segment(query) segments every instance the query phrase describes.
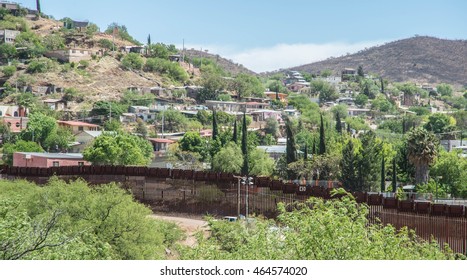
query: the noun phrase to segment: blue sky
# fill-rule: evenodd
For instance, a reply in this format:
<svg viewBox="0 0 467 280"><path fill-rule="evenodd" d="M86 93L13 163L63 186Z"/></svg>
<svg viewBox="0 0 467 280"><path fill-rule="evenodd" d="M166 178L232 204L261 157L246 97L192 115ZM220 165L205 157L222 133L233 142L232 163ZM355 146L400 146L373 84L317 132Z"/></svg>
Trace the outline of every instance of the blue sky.
<svg viewBox="0 0 467 280"><path fill-rule="evenodd" d="M237 0L233 1L223 0L134 0L130 1L110 0L41 0L42 11L58 19L68 17L78 20L87 20L97 24L103 31L112 22L123 24L136 39L145 44L147 36L151 34L152 42L161 42L181 47L184 39L186 47L207 50L231 59L257 72L270 71L295 66L325 59L332 56L338 56L356 52L364 48L418 35L425 35L448 39L467 39L467 0L443 0L437 1L423 0L356 0L352 1L340 0ZM35 8L35 0L23 0L17 1L28 7Z"/></svg>

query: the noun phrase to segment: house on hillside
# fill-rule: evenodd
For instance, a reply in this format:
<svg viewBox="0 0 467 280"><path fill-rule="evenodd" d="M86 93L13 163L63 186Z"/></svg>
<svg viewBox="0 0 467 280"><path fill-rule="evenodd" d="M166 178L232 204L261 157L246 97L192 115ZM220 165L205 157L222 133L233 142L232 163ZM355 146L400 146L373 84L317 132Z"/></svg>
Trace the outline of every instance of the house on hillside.
<svg viewBox="0 0 467 280"><path fill-rule="evenodd" d="M66 109L66 107L67 103L61 99L47 99L42 101L44 102L43 103L52 110L58 111L62 111Z"/></svg>
<svg viewBox="0 0 467 280"><path fill-rule="evenodd" d="M62 62L71 63L71 62L78 63L82 60L91 60L92 58L92 54L91 50L87 49L75 48L66 48L68 49L50 51L45 53L44 56L45 56L49 58L55 58Z"/></svg>
<svg viewBox="0 0 467 280"><path fill-rule="evenodd" d="M275 100L279 99L281 102L285 102L287 101L287 97L288 95L284 93L268 92L264 92L264 95L271 100Z"/></svg>
<svg viewBox="0 0 467 280"><path fill-rule="evenodd" d="M351 116L365 115L367 116L371 114L371 110L370 109L362 108L350 108L350 107L346 110L348 111L348 115Z"/></svg>
<svg viewBox="0 0 467 280"><path fill-rule="evenodd" d="M65 127L70 129L74 135L78 134L83 131L99 131L100 127L97 125L83 122L79 121L57 121L58 125L62 127Z"/></svg>
<svg viewBox="0 0 467 280"><path fill-rule="evenodd" d="M0 45L1 43L8 44L14 44L16 38L20 33L20 31L4 29L2 30L0 30Z"/></svg>
<svg viewBox="0 0 467 280"><path fill-rule="evenodd" d="M12 133L18 133L26 129L27 128L27 124L29 120L29 118L27 117L14 117L6 116L2 118L1 117L2 122L7 125Z"/></svg>
<svg viewBox="0 0 467 280"><path fill-rule="evenodd" d="M341 80L343 81L348 80L356 76L357 76L357 70L353 68L344 68L341 72Z"/></svg>
<svg viewBox="0 0 467 280"><path fill-rule="evenodd" d="M310 83L308 82L297 82L287 85L287 89L293 92L299 92L301 90L310 86Z"/></svg>
<svg viewBox="0 0 467 280"><path fill-rule="evenodd" d="M83 155L79 153L66 153L26 152L15 152L13 155L13 166L18 167L49 167L72 166L78 166L91 165L91 163L83 159Z"/></svg>
<svg viewBox="0 0 467 280"><path fill-rule="evenodd" d="M142 46L124 46L120 48L120 51L124 53L133 53L144 54L144 47Z"/></svg>
<svg viewBox="0 0 467 280"><path fill-rule="evenodd" d="M0 105L0 117L8 116L11 117L25 117L29 114L29 110L26 108L20 106L14 105Z"/></svg>
<svg viewBox="0 0 467 280"><path fill-rule="evenodd" d="M64 22L64 27L67 29L75 29L81 31L86 31L87 27L89 26L89 22L85 21L79 21L69 20Z"/></svg>

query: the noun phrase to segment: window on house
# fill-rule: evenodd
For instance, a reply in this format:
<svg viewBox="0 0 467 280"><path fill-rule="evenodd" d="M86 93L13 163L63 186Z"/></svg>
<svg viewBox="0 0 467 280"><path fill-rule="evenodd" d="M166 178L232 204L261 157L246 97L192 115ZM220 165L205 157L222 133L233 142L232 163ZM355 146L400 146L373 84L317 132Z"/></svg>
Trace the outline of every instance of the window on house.
<svg viewBox="0 0 467 280"><path fill-rule="evenodd" d="M78 129L78 131L84 131L84 130L83 126L79 126Z"/></svg>
<svg viewBox="0 0 467 280"><path fill-rule="evenodd" d="M53 167L59 167L59 162L57 161L53 161Z"/></svg>
<svg viewBox="0 0 467 280"><path fill-rule="evenodd" d="M84 162L78 162L78 166L84 166Z"/></svg>

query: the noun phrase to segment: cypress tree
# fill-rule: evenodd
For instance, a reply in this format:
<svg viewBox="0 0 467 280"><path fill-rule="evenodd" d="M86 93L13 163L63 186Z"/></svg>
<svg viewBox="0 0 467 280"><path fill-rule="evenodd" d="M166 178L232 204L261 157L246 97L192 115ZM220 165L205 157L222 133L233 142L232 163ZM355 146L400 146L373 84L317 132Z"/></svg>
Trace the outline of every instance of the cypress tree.
<svg viewBox="0 0 467 280"><path fill-rule="evenodd" d="M217 121L216 112L217 111L213 110L212 117L212 139L215 140L217 139L218 135L218 128Z"/></svg>
<svg viewBox="0 0 467 280"><path fill-rule="evenodd" d="M242 175L244 176L248 176L249 170L248 158L247 135L247 130L246 115L245 112L243 117L242 136L242 153L244 158L244 162L242 168Z"/></svg>
<svg viewBox="0 0 467 280"><path fill-rule="evenodd" d="M151 44L151 35L149 34L147 40L147 42L148 48Z"/></svg>
<svg viewBox="0 0 467 280"><path fill-rule="evenodd" d="M312 154L315 155L316 155L316 143L315 139L313 139Z"/></svg>
<svg viewBox="0 0 467 280"><path fill-rule="evenodd" d="M384 155L382 156L381 169L381 192L384 192L385 190L385 162Z"/></svg>
<svg viewBox="0 0 467 280"><path fill-rule="evenodd" d="M357 170L358 164L358 160L354 152L354 148L353 141L350 139L347 144L343 148L342 153L341 168L342 166L341 178L340 178L344 188L351 191L355 191L358 190L359 183Z"/></svg>
<svg viewBox="0 0 467 280"><path fill-rule="evenodd" d="M396 192L397 185L397 181L396 166L396 157L394 157L392 163L392 186L393 192Z"/></svg>
<svg viewBox="0 0 467 280"><path fill-rule="evenodd" d="M286 162L288 166L289 164L297 161L297 153L295 145L295 141L292 129L290 120L286 120L286 135L287 139L286 148ZM292 172L294 171L288 169L287 172L289 180L290 179L294 179L296 176L295 172Z"/></svg>
<svg viewBox="0 0 467 280"><path fill-rule="evenodd" d="M342 134L342 123L339 115L337 112L336 117L336 131L340 134Z"/></svg>
<svg viewBox="0 0 467 280"><path fill-rule="evenodd" d="M384 93L384 82L382 77L380 77L381 89L381 93Z"/></svg>
<svg viewBox="0 0 467 280"><path fill-rule="evenodd" d="M403 118L402 123L402 134L405 134L406 132L406 123L405 118Z"/></svg>
<svg viewBox="0 0 467 280"><path fill-rule="evenodd" d="M305 143L304 154L304 160L307 160L308 158L308 150L307 143Z"/></svg>
<svg viewBox="0 0 467 280"><path fill-rule="evenodd" d="M318 154L320 155L324 155L326 153L325 140L324 124L323 120L323 116L321 114L320 132L319 138L320 136L319 149Z"/></svg>
<svg viewBox="0 0 467 280"><path fill-rule="evenodd" d="M351 128L349 123L347 123L347 131L350 135L351 133Z"/></svg>
<svg viewBox="0 0 467 280"><path fill-rule="evenodd" d="M286 123L286 132L287 136L286 151L287 164L297 161L297 154L295 146L295 141L294 136L292 131L291 122L288 120Z"/></svg>
<svg viewBox="0 0 467 280"><path fill-rule="evenodd" d="M234 126L232 141L235 143L239 142L238 141L237 128L237 120L235 117Z"/></svg>
<svg viewBox="0 0 467 280"><path fill-rule="evenodd" d="M40 0L36 0L36 8L39 14L40 17L41 11Z"/></svg>

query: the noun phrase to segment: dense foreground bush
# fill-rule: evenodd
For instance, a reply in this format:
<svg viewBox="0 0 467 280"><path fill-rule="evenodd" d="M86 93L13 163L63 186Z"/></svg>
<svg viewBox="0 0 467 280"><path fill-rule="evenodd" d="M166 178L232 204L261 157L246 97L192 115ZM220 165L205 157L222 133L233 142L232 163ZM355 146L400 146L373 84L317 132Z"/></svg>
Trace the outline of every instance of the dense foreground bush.
<svg viewBox="0 0 467 280"><path fill-rule="evenodd" d="M163 259L165 255L165 249L173 244L182 236L180 230L172 224L155 220L147 216L152 213L148 208L134 201L133 197L115 184L111 184L91 187L82 181L67 183L53 177L48 184L42 187L25 181L0 181L0 259Z"/></svg>
<svg viewBox="0 0 467 280"><path fill-rule="evenodd" d="M271 220L257 219L248 222L230 222L210 220L210 225L212 233L210 237L199 236L199 244L195 249L188 248L182 249L181 257L185 259L269 259L273 260L290 259L336 260L401 259L452 259L456 256L448 249L444 253L435 242L427 242L420 239L412 232L405 228L400 231L391 226L369 225L367 217L368 207L357 204L353 197L347 195L340 199L324 201L318 198L312 198L306 203L298 203L287 206L280 204L278 209L280 214L277 223Z"/></svg>

